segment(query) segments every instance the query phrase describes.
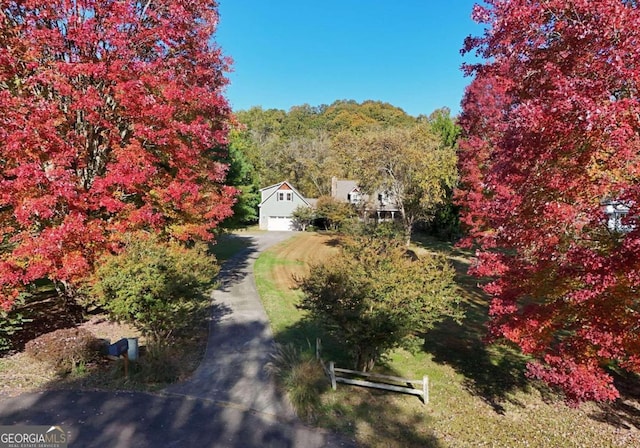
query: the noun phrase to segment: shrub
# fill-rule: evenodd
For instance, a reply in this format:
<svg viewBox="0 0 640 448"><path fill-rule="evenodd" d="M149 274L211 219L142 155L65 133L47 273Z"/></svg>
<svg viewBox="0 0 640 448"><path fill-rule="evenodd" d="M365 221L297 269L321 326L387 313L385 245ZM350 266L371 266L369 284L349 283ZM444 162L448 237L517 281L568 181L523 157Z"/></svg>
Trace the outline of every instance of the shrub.
<svg viewBox="0 0 640 448"><path fill-rule="evenodd" d="M367 371L388 351L399 346L414 345L414 339L448 316L460 321L462 314L458 307L459 298L454 279L455 270L443 257L432 256L416 257L400 240L369 237L347 241L341 253L333 257L328 263L311 267L309 276L301 281L300 285L304 295L299 307L309 312L309 318L317 320L330 334L343 343L346 351L353 357L356 369Z"/></svg>
<svg viewBox="0 0 640 448"><path fill-rule="evenodd" d="M295 224L301 231L305 231L315 219L315 211L311 207L300 205L292 212L292 216Z"/></svg>
<svg viewBox="0 0 640 448"><path fill-rule="evenodd" d="M21 314L13 313L0 308L0 353L7 351L12 347L12 343L11 338L14 334L22 329L22 324L26 321Z"/></svg>
<svg viewBox="0 0 640 448"><path fill-rule="evenodd" d="M25 347L25 352L32 357L37 360L51 364L56 370L62 373L68 373L75 369L78 365L87 363L98 358L102 348L102 342L86 329L78 328L71 328L57 330L43 335L28 342Z"/></svg>
<svg viewBox="0 0 640 448"><path fill-rule="evenodd" d="M204 246L197 245L192 248L186 248L176 243L164 243L151 236L138 234L130 237L124 251L119 254L106 257L101 265L96 271L90 291L98 302L116 319L130 323L140 330L147 340L148 345L165 344L175 335L189 330L194 320L194 316L206 309L209 302L206 293L218 273L218 269L215 258L207 254Z"/></svg>
<svg viewBox="0 0 640 448"><path fill-rule="evenodd" d="M136 377L146 383L159 384L176 382L179 378L181 373L181 367L175 353L180 349L170 344L167 345L157 345L147 348L145 355L140 361L136 367L140 370L136 373Z"/></svg>
<svg viewBox="0 0 640 448"><path fill-rule="evenodd" d="M350 227L357 221L356 212L354 208L351 204L339 201L329 196L323 196L318 199L316 206L316 219L324 225L325 230L331 230L335 231L348 229Z"/></svg>
<svg viewBox="0 0 640 448"><path fill-rule="evenodd" d="M315 420L321 404L320 395L323 389L327 387L328 383L321 365L309 352L302 352L291 344L283 345L277 344L276 349L271 355L271 361L265 365L265 369L286 391L292 404L300 418L309 421Z"/></svg>
<svg viewBox="0 0 640 448"><path fill-rule="evenodd" d="M380 238L390 240L395 240L403 242L405 241L405 234L404 229L400 223L396 222L387 222L377 223L373 222L365 223L363 222L348 229L347 235L357 238Z"/></svg>

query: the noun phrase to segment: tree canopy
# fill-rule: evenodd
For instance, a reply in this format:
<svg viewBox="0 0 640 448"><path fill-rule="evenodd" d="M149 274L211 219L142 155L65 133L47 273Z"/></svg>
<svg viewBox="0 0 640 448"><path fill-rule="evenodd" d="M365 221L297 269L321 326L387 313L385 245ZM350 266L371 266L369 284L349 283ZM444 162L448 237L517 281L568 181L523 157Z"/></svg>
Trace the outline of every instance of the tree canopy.
<svg viewBox="0 0 640 448"><path fill-rule="evenodd" d="M417 123L417 119L407 114L401 109L386 103L375 101L358 102L342 100L328 105L315 106L306 105L294 106L287 112L281 110L256 107L237 113L238 121L245 127L241 131L253 145L249 159L256 170L256 177L261 186L274 184L285 179L291 181L302 194L309 197L316 197L330 194L330 176L347 177L353 175L345 167L344 161L337 157L333 149L332 141L340 132L359 133L374 129L412 126Z"/></svg>
<svg viewBox="0 0 640 448"><path fill-rule="evenodd" d="M378 191L388 191L391 199L399 209L407 243L408 243L415 223L422 220L428 220L434 216L437 207L444 205L448 193L457 181L456 153L454 147L444 145L438 135L429 128L423 125L409 128L391 128L368 131L361 134L345 133L338 138L336 145L345 163L349 164L360 186L371 195Z"/></svg>
<svg viewBox="0 0 640 448"><path fill-rule="evenodd" d="M226 166L214 160L215 149L225 146L230 110L222 94L228 62L211 42L218 19L216 4L212 1L175 2L166 0L102 2L88 1L3 1L0 10L0 236L0 305L9 307L21 286L44 276L68 289L91 270L97 256L117 245L123 233L135 229L153 229L176 239L211 238L211 230L232 211L235 189L224 186Z"/></svg>
<svg viewBox="0 0 640 448"><path fill-rule="evenodd" d="M612 366L636 373L640 372L640 341L638 334L640 271L640 228L638 224L640 148L640 60L637 52L640 39L640 11L636 3L614 0L568 1L489 0L486 7L475 6L474 19L488 26L484 36L467 38L465 51L474 51L486 61L466 68L475 77L466 91L460 123L464 134L460 158L462 186L458 196L470 234L468 242L480 245L474 273L495 278L484 289L492 296L490 332L494 337L508 340L537 359L529 365L529 373L563 389L571 401L615 399L619 394L604 366ZM604 205L609 200L627 205L627 233L608 229Z"/></svg>

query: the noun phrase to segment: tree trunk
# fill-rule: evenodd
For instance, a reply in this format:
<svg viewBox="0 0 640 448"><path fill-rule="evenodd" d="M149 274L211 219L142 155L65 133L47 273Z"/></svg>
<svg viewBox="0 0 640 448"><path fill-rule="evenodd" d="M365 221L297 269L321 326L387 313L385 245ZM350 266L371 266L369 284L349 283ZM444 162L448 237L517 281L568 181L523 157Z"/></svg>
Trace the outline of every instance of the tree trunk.
<svg viewBox="0 0 640 448"><path fill-rule="evenodd" d="M408 248L411 242L412 231L414 222L414 218L406 215L404 208L402 208L401 212L402 216L402 220L404 233L405 243Z"/></svg>
<svg viewBox="0 0 640 448"><path fill-rule="evenodd" d="M375 348L371 347L358 347L356 350L356 358L355 369L363 372L367 372L373 369L374 366L377 359L377 352Z"/></svg>

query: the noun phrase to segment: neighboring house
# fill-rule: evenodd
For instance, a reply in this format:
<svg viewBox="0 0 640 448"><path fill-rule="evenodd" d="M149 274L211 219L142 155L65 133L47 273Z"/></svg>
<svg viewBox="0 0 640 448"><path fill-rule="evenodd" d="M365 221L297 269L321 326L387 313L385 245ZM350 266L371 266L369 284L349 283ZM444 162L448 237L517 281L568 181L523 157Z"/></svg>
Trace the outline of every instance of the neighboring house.
<svg viewBox="0 0 640 448"><path fill-rule="evenodd" d="M633 224L623 222L630 209L629 205L616 201L607 201L603 204L607 218L607 225L610 231L625 233L632 231L635 227Z"/></svg>
<svg viewBox="0 0 640 448"><path fill-rule="evenodd" d="M377 222L392 221L400 218L400 211L392 195L387 191L382 190L377 191L371 196L363 192L359 186L357 181L351 180L339 180L333 176L331 184L331 195L334 199L352 204L361 211L363 219L374 218Z"/></svg>
<svg viewBox="0 0 640 448"><path fill-rule="evenodd" d="M306 206L310 207L311 203L306 199L286 180L277 184L266 187L261 189L261 201L259 205L259 228L264 230L275 231L288 231L297 230L296 226L292 218L293 211L299 206Z"/></svg>

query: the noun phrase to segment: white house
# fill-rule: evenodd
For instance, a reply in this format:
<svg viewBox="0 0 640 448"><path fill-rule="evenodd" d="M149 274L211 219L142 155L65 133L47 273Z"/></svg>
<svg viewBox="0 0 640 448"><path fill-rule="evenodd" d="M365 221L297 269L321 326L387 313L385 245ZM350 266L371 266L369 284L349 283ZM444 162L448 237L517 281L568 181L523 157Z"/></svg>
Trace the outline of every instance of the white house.
<svg viewBox="0 0 640 448"><path fill-rule="evenodd" d="M382 189L378 190L372 195L366 194L359 186L357 181L353 180L340 180L333 176L331 183L331 196L335 199L343 202L347 202L359 208L364 214L363 218L375 218L376 222L393 221L401 217L399 207L393 196L390 192Z"/></svg>
<svg viewBox="0 0 640 448"><path fill-rule="evenodd" d="M310 202L306 199L287 181L284 181L261 189L261 201L259 205L259 228L264 230L275 231L291 231L297 229L292 217L293 211L299 206L311 206Z"/></svg>
<svg viewBox="0 0 640 448"><path fill-rule="evenodd" d="M624 219L630 211L630 205L617 201L608 201L604 203L605 212L607 219L607 225L610 231L625 233L632 231L635 227L632 223L623 223Z"/></svg>

